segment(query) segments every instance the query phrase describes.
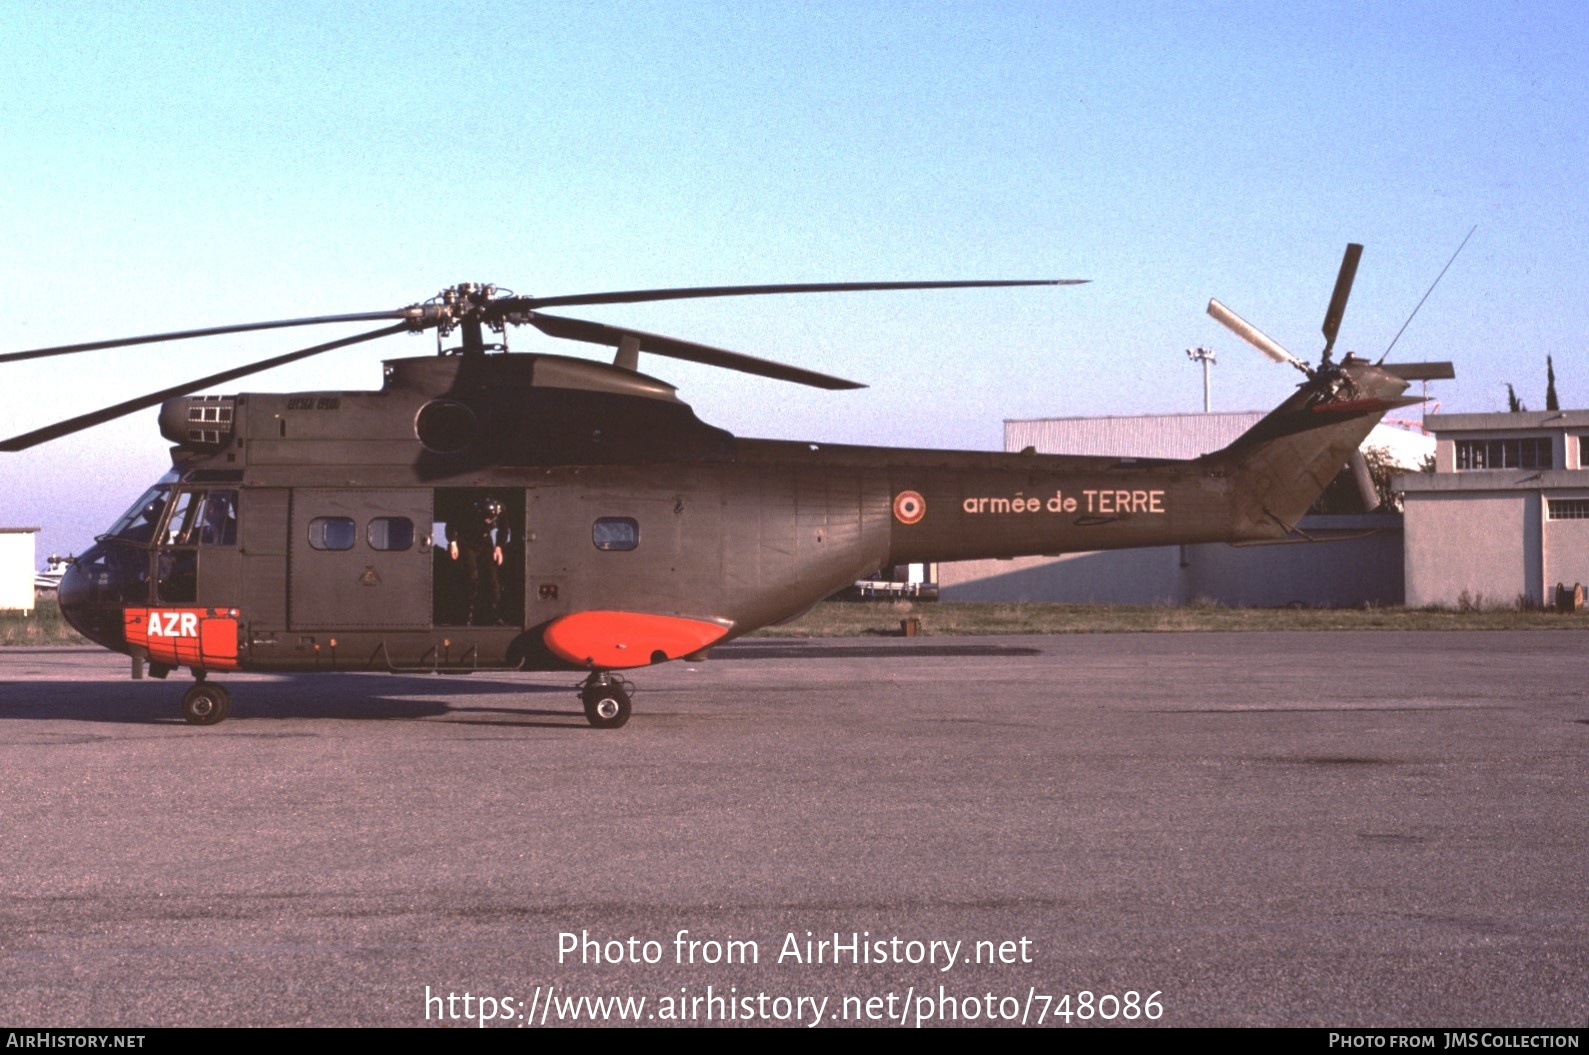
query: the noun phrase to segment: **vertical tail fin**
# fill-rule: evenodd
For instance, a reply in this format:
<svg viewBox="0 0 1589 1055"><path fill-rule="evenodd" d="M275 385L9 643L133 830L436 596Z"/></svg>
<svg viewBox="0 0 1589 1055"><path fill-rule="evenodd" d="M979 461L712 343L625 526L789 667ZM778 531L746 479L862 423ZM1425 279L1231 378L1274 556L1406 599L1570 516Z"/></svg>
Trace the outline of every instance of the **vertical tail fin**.
<svg viewBox="0 0 1589 1055"><path fill-rule="evenodd" d="M1236 502L1235 533L1244 538L1269 538L1287 535L1352 457L1383 415L1391 409L1419 402L1417 398L1402 398L1407 382L1390 367L1378 367L1349 355L1340 366L1320 371L1274 411L1224 449L1204 457L1209 468L1230 478Z"/></svg>

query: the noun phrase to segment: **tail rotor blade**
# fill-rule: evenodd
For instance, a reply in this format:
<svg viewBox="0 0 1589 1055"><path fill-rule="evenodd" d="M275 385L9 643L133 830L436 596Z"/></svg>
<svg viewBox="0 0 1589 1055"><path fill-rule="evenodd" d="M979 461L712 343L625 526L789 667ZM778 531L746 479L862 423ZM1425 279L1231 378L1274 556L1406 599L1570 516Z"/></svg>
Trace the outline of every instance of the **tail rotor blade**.
<svg viewBox="0 0 1589 1055"><path fill-rule="evenodd" d="M1312 373L1306 363L1289 352L1216 299L1211 299L1208 306L1208 314L1276 363L1287 363L1306 373Z"/></svg>
<svg viewBox="0 0 1589 1055"><path fill-rule="evenodd" d="M1344 254L1337 280L1322 327L1326 342L1323 357L1328 360L1332 351L1356 274L1363 248L1361 244L1349 243Z"/></svg>

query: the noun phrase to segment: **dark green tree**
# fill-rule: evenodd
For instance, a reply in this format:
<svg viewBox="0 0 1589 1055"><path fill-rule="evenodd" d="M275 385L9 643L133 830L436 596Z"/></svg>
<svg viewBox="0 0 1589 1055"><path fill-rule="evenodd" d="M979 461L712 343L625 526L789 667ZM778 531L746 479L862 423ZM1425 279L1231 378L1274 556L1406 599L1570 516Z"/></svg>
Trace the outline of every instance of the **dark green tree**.
<svg viewBox="0 0 1589 1055"><path fill-rule="evenodd" d="M1511 383L1507 383L1508 395L1508 409L1510 413L1520 413L1524 412L1528 409L1517 396Z"/></svg>
<svg viewBox="0 0 1589 1055"><path fill-rule="evenodd" d="M1560 406L1555 384L1555 378L1552 357L1547 354L1547 380L1546 403L1545 410L1550 411L1560 411Z"/></svg>

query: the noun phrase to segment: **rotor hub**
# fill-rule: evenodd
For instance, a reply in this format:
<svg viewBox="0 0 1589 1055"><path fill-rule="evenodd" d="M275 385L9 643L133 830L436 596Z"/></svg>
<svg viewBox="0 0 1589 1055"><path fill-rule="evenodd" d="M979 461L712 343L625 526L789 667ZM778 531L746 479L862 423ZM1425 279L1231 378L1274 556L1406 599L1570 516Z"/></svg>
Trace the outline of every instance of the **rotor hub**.
<svg viewBox="0 0 1589 1055"><path fill-rule="evenodd" d="M504 329L504 312L498 302L504 298L513 296L512 292L490 283L463 282L443 290L425 302L411 306L406 312L410 328L416 332L434 327L440 337L446 337L460 327L470 324L485 325L498 332Z"/></svg>

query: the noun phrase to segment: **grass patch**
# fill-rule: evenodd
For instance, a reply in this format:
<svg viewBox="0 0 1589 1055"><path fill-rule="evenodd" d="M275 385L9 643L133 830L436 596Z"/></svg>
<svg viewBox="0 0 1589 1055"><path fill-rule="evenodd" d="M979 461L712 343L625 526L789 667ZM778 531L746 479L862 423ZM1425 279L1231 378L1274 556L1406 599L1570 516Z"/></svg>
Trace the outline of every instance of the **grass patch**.
<svg viewBox="0 0 1589 1055"><path fill-rule="evenodd" d="M0 646L35 645L81 645L90 643L69 626L62 617L56 600L52 597L40 597L32 613L25 615L18 611L0 611Z"/></svg>
<svg viewBox="0 0 1589 1055"><path fill-rule="evenodd" d="M900 636L902 619L919 619L919 634L932 636L1089 633L1371 630L1431 631L1436 630L1589 630L1589 612L1573 615L1538 609L1356 608L1233 608L1205 602L1187 606L1146 606L1027 603L931 603L899 602L824 602L798 620L756 632L756 636L783 637Z"/></svg>

